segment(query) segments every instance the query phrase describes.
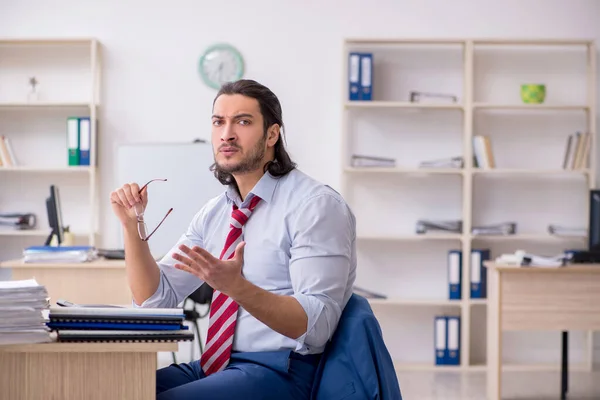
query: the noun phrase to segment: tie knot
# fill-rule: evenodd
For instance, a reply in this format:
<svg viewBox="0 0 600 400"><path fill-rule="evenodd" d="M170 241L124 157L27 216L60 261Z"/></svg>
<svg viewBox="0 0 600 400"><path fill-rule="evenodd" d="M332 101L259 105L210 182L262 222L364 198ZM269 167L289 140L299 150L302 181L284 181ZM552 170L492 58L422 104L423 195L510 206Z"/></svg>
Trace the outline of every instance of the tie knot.
<svg viewBox="0 0 600 400"><path fill-rule="evenodd" d="M261 198L255 195L250 201L250 204L246 207L238 208L234 203L231 218L231 225L237 228L241 228L248 220L257 204L260 202Z"/></svg>

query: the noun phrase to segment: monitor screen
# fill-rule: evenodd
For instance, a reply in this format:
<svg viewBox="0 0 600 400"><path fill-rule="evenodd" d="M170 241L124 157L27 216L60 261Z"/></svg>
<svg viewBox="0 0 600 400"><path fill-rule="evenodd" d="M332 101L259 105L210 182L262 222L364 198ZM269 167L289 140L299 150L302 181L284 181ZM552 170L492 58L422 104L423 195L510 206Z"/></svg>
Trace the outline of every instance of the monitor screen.
<svg viewBox="0 0 600 400"><path fill-rule="evenodd" d="M51 232L46 241L45 245L49 245L55 235L59 246L64 240L64 231L60 197L58 187L54 185L50 185L50 196L46 200L48 219L49 225L51 229Z"/></svg>
<svg viewBox="0 0 600 400"><path fill-rule="evenodd" d="M591 190L590 193L589 215L588 250L591 251L600 251L600 190Z"/></svg>

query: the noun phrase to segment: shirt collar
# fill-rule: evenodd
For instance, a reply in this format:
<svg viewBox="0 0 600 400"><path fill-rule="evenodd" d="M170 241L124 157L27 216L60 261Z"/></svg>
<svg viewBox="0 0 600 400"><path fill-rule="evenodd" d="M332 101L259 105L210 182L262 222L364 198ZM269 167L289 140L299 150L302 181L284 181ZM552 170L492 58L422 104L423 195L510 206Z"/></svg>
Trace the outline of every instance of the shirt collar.
<svg viewBox="0 0 600 400"><path fill-rule="evenodd" d="M246 199L246 202L251 199L251 195L255 195L260 197L265 202L269 203L272 199L278 180L269 173L269 172L265 172L261 178L250 192ZM241 206L241 199L236 189L233 185L229 185L227 189L226 194L228 201Z"/></svg>

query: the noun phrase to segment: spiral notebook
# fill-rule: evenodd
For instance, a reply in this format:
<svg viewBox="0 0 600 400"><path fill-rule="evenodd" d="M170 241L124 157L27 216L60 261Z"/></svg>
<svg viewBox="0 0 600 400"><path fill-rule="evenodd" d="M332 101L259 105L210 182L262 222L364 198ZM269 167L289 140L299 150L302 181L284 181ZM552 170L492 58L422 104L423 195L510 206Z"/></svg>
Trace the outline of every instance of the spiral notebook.
<svg viewBox="0 0 600 400"><path fill-rule="evenodd" d="M49 314L50 321L87 322L126 322L133 323L137 322L154 323L177 323L183 321L185 317L183 309L179 308L141 308L125 307L121 308L103 307L50 307Z"/></svg>
<svg viewBox="0 0 600 400"><path fill-rule="evenodd" d="M57 337L57 341L62 342L163 342L190 341L194 341L194 333L189 330L166 331L162 330L149 331L135 330L69 330L61 329L56 332Z"/></svg>

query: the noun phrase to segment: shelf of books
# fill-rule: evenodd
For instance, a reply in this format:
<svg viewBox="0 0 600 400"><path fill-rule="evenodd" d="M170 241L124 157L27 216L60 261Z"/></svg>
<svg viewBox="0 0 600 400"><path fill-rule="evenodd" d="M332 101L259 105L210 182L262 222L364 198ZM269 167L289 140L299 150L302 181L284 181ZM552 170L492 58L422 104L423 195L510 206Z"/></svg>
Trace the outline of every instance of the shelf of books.
<svg viewBox="0 0 600 400"><path fill-rule="evenodd" d="M32 245L42 245L51 232L46 202L52 184L58 188L63 226L67 232L64 244L95 244L97 237L97 133L100 98L101 56L99 42L94 39L0 39L0 169L0 179L2 186L0 193L0 261L22 257L23 249Z"/></svg>
<svg viewBox="0 0 600 400"><path fill-rule="evenodd" d="M356 290L369 298L383 329L384 338L399 369L448 368L486 369L486 271L481 262L521 250L538 255L551 256L587 246L588 193L596 182L596 99L595 44L584 40L506 40L358 39L344 41L342 111L342 192L356 214L358 266ZM560 368L560 338L559 334L506 332L503 337L503 361L511 370ZM572 364L591 369L593 344L591 332L573 333L570 338Z"/></svg>

